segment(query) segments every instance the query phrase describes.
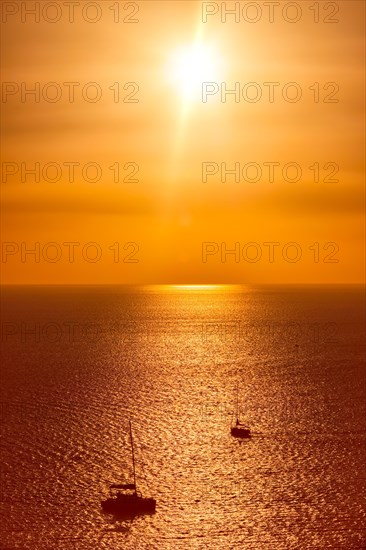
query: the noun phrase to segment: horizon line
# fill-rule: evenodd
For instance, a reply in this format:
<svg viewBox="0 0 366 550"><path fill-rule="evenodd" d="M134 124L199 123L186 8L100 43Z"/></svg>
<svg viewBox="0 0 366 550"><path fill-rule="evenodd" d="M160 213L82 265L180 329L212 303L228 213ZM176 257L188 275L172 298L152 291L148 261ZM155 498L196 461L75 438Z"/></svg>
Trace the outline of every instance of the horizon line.
<svg viewBox="0 0 366 550"><path fill-rule="evenodd" d="M250 282L246 283L116 283L54 283L0 283L0 287L13 286L74 286L132 286L136 287L159 286L186 287L190 287L194 288L205 287L238 286L366 286L366 281L362 282L347 282L327 283L307 282L293 283L289 282L281 283Z"/></svg>

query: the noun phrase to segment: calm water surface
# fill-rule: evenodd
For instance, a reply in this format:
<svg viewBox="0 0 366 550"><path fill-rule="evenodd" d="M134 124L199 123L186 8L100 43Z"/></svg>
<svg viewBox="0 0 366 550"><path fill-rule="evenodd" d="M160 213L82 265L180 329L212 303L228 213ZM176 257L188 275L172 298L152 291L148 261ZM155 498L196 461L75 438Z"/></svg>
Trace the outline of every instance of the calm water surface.
<svg viewBox="0 0 366 550"><path fill-rule="evenodd" d="M363 287L72 287L5 287L2 291L1 449L1 495L2 549L123 549L360 550L366 548L365 443L366 432L364 342L363 337L365 296ZM120 522L101 512L100 500L107 496L109 483L131 481L132 472L127 420L133 422L139 490L157 499L157 514ZM254 437L241 443L230 436L238 383L241 419L250 425Z"/></svg>

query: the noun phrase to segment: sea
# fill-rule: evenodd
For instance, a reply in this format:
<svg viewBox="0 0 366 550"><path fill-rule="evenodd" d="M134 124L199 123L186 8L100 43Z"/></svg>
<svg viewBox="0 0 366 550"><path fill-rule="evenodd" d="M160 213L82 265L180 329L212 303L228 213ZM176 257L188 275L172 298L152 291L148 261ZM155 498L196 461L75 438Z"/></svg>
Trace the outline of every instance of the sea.
<svg viewBox="0 0 366 550"><path fill-rule="evenodd" d="M3 286L1 290L2 321L0 506L1 514L1 550L93 550L98 549L151 550L361 550L366 548L366 466L365 291L365 286L234 286L214 285L106 286ZM156 514L124 519L104 513L101 507L112 483L131 483L133 479L129 421L132 427L135 457L137 490L144 496L156 498ZM252 438L240 440L231 435L230 428L237 417L251 429Z"/></svg>

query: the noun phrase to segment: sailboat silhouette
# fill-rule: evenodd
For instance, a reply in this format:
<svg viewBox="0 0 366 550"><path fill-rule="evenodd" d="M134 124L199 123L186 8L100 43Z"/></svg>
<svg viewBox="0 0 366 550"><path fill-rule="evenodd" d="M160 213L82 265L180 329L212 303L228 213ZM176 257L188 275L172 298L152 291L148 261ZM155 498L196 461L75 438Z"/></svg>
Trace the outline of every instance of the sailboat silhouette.
<svg viewBox="0 0 366 550"><path fill-rule="evenodd" d="M239 385L237 385L236 409L236 421L235 425L231 427L231 434L233 437L240 438L250 438L251 436L251 432L249 428L242 423L240 422L239 415Z"/></svg>
<svg viewBox="0 0 366 550"><path fill-rule="evenodd" d="M121 484L115 483L110 486L111 492L116 490L114 495L101 502L101 505L104 511L110 513L117 515L129 517L146 514L150 514L155 512L156 504L156 499L143 497L137 492L136 477L135 460L131 421L129 421L133 469L133 483Z"/></svg>

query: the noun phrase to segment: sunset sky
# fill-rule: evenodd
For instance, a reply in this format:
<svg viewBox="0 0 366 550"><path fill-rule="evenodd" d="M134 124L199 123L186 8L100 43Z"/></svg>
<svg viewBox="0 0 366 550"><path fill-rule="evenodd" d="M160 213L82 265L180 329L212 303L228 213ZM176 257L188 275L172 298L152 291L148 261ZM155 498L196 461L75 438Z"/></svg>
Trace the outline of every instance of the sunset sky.
<svg viewBox="0 0 366 550"><path fill-rule="evenodd" d="M263 11L260 21L251 23L228 16L224 23L220 11L203 18L204 3L193 1L160 1L120 2L120 23L114 22L113 1L98 2L103 16L95 23L82 20L81 11L75 8L75 21L70 24L65 5L59 22L35 21L29 14L23 23L20 14L3 14L2 33L2 199L3 283L57 284L62 283L170 283L174 284L253 283L360 283L364 281L364 83L364 1L339 1L338 23L325 23L324 2L320 3L320 23L314 23L313 2L301 2L302 18L293 24L282 17L283 1L272 24L262 2L257 2ZM22 165L56 163L63 168L59 180L35 182L33 175L22 178ZM234 174L221 181L221 163L229 169L255 162L263 169L259 181L235 181ZM241 90L250 81L258 84L247 91L250 100L259 86L263 97L255 102L230 94L223 103L220 93L223 84L230 90L238 81ZM298 163L303 173L298 182L285 181L281 171L287 163ZM82 167L89 162L99 164L102 176L98 182L84 181ZM63 96L53 103L41 97L45 83L56 82ZM285 261L282 247L291 242L301 248L302 256L298 262ZM100 101L90 102L81 93L90 81L103 91ZM220 91L202 101L202 81L217 83ZM40 102L30 95L21 98L22 81L30 89L40 82ZM285 84L298 83L287 91L291 98L298 88L303 96L296 102L286 101L281 94ZM263 255L257 262L245 260L243 248L252 259L254 252L244 246L253 242ZM38 241L41 250L38 263L33 255L21 256L22 245L32 249ZM220 170L202 182L202 163ZM233 249L238 242L241 256L221 256L222 248ZM66 82L76 82L74 103L70 103ZM214 243L209 250L216 252L202 260L202 243ZM269 262L267 242L276 242L274 260ZM268 179L268 163L277 163L274 181ZM268 99L268 82L276 82L273 103ZM329 179L336 164L340 168L333 181L323 181L327 174ZM70 164L75 163L74 181L68 181ZM69 262L70 241L74 244L75 261ZM319 242L319 262L314 260L314 245ZM51 99L58 87L48 88L44 93ZM315 163L319 163L319 182L314 181ZM338 262L323 262L333 251ZM86 176L92 180L96 172L92 165ZM59 261L50 261L60 249L63 255ZM315 83L319 83L319 102L315 101ZM92 259L97 249L103 256L93 263ZM123 182L124 177L135 172L130 179L139 181ZM120 168L119 181L115 182L117 162ZM290 167L287 179L297 179ZM115 261L118 241L121 261ZM93 97L96 87L83 91ZM55 169L50 167L48 179L54 178ZM117 88L119 82L120 101L115 103ZM91 241L99 246L84 249ZM251 166L248 179L255 179ZM328 97L339 102L323 102ZM137 102L122 102L129 97Z"/></svg>

